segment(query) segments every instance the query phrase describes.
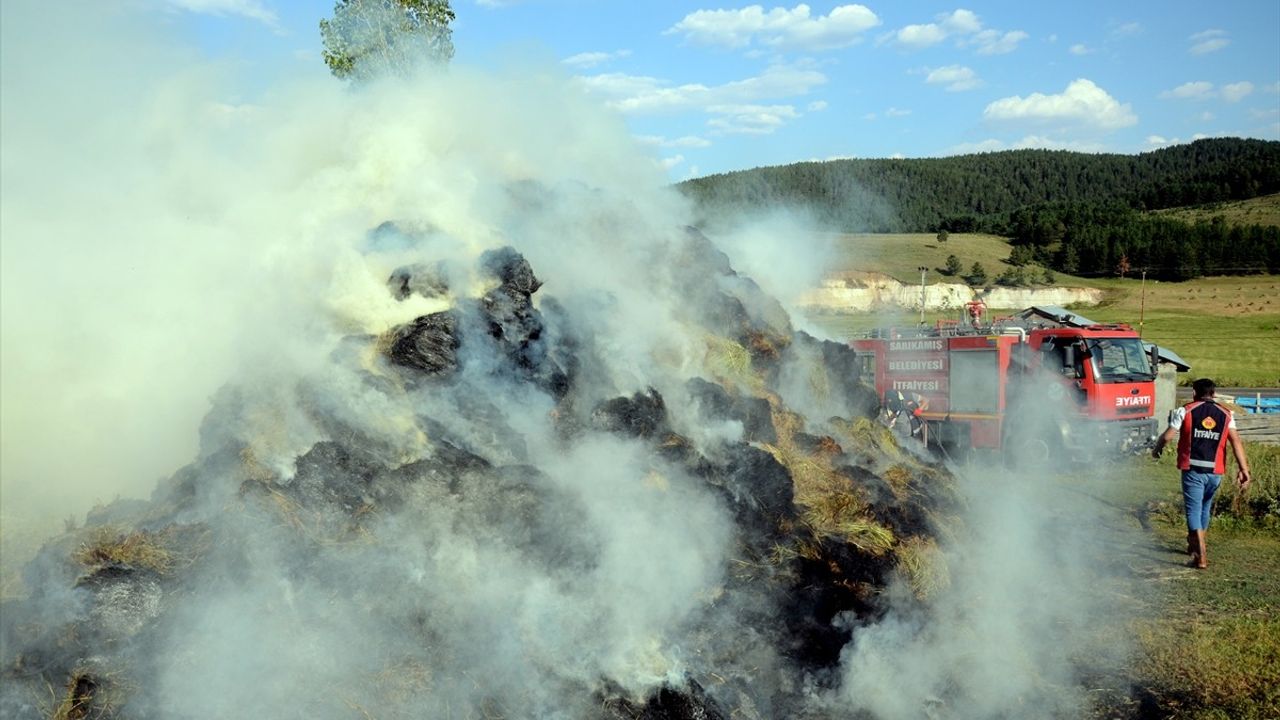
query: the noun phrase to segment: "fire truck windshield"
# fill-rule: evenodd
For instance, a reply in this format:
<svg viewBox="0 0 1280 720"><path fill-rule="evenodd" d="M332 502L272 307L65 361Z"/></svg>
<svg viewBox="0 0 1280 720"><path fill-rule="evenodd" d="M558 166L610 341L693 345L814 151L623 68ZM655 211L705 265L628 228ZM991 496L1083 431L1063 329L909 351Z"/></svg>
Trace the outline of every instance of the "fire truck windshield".
<svg viewBox="0 0 1280 720"><path fill-rule="evenodd" d="M1088 345L1095 376L1100 382L1127 382L1148 381L1153 378L1149 362L1140 340L1136 338L1107 338L1096 340L1090 340Z"/></svg>

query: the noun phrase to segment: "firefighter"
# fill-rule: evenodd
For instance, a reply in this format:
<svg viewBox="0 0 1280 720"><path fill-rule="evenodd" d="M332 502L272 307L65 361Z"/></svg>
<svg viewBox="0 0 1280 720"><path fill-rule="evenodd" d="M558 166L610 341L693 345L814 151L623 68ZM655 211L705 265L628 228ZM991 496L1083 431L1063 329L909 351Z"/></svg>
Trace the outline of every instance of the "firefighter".
<svg viewBox="0 0 1280 720"><path fill-rule="evenodd" d="M1188 565L1201 569L1207 568L1206 536L1213 500L1225 469L1224 447L1230 443L1237 465L1236 483L1243 492L1250 484L1251 478L1243 444L1239 437L1232 413L1215 403L1216 385L1211 379L1200 379L1193 382L1194 398L1192 402L1171 412L1168 427L1158 439L1152 451L1153 457L1158 459L1167 444L1177 437L1177 466L1182 472L1182 488L1188 531L1188 554L1192 557Z"/></svg>
<svg viewBox="0 0 1280 720"><path fill-rule="evenodd" d="M882 407L886 417L885 424L891 428L896 426L898 420L904 413L908 416L910 424L910 435L927 443L926 429L923 414L928 407L928 400L923 396L913 392L905 395L900 391L890 390L886 392Z"/></svg>

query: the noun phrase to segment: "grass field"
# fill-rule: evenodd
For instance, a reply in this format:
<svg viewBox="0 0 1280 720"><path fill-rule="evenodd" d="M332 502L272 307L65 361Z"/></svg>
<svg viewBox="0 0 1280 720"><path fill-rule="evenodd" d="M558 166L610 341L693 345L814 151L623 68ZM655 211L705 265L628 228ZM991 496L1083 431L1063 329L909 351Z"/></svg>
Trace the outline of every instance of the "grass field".
<svg viewBox="0 0 1280 720"><path fill-rule="evenodd" d="M983 234L951 234L946 242L939 242L935 234L844 234L826 236L835 246L832 271L863 270L883 273L905 283L920 283L920 266L930 268L928 282L964 282L959 278L949 278L941 274L948 256L954 254L960 260L963 274L967 274L975 262L981 262L990 281L1010 266L1006 262L1011 248L1003 237ZM1093 281L1057 273L1056 284L1077 287L1094 287Z"/></svg>
<svg viewBox="0 0 1280 720"><path fill-rule="evenodd" d="M1241 201L1214 203L1198 206L1154 211L1153 214L1170 217L1189 222L1208 221L1221 216L1225 222L1231 225L1255 225L1280 226L1280 193Z"/></svg>
<svg viewBox="0 0 1280 720"><path fill-rule="evenodd" d="M1247 498L1239 500L1226 477L1208 537L1209 570L1184 569L1185 527L1181 507L1177 472L1169 454L1158 463L1142 458L1134 459L1115 487L1119 501L1143 520L1144 534L1131 565L1146 588L1145 609L1131 627L1136 650L1127 680L1135 689L1136 716L1204 720L1235 718L1254 720L1280 717L1280 448L1247 444L1255 479Z"/></svg>
<svg viewBox="0 0 1280 720"><path fill-rule="evenodd" d="M1094 285L1107 291L1107 300L1100 306L1078 310L1089 318L1104 322L1126 322L1138 329L1140 317L1143 337L1175 351L1192 365L1193 370L1182 377L1189 382L1192 377L1212 377L1221 385L1280 387L1280 276L1243 276L1206 278L1180 283L1147 282L1145 294L1145 311L1141 280L1113 279L1098 281Z"/></svg>

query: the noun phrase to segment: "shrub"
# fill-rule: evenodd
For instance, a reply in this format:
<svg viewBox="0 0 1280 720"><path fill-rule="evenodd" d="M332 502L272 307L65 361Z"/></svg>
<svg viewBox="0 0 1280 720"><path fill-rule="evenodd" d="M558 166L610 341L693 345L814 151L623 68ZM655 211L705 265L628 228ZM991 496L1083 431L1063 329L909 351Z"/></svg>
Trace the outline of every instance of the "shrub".
<svg viewBox="0 0 1280 720"><path fill-rule="evenodd" d="M974 286L986 284L987 279L987 274L985 269L980 262L975 262L971 268L969 274L966 279L969 284Z"/></svg>

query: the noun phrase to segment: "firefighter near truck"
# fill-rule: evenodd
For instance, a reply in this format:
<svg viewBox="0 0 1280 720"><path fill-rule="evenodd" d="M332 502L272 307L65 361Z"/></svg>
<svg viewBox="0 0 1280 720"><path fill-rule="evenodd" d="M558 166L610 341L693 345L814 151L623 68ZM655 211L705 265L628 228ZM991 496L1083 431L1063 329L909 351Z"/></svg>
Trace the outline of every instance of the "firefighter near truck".
<svg viewBox="0 0 1280 720"><path fill-rule="evenodd" d="M1128 324L1097 324L1058 308L1029 308L1015 315L988 320L985 306L977 302L968 304L966 321L940 321L933 326L876 330L849 343L858 354L862 379L873 384L882 401L882 418L894 426L902 416L910 418L910 435L955 457L982 450L997 451L1010 460L1038 461L1053 458L1089 458L1103 449L1120 453L1137 452L1152 447L1158 434L1154 415L1157 348L1148 348Z"/></svg>

